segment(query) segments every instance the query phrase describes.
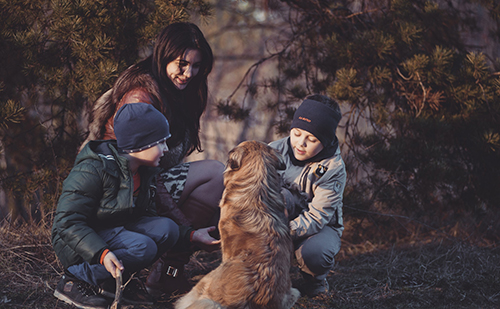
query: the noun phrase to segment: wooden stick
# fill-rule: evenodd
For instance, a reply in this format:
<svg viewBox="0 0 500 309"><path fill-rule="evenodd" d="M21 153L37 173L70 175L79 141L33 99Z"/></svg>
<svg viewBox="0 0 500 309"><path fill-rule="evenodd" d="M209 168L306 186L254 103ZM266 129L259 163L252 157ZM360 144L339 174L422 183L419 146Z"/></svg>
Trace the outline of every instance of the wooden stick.
<svg viewBox="0 0 500 309"><path fill-rule="evenodd" d="M121 270L117 269L119 274L116 278L116 283L115 298L110 308L111 309L117 309L121 308L121 305L120 304L122 292L124 288L124 286L122 283L123 277L122 279L122 274Z"/></svg>

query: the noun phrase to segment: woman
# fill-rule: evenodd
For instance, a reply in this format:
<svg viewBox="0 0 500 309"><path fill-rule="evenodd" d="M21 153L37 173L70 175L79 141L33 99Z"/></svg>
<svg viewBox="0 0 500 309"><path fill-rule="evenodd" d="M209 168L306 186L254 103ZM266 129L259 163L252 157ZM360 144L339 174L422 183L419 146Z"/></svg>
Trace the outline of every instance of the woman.
<svg viewBox="0 0 500 309"><path fill-rule="evenodd" d="M116 111L125 104L143 102L151 104L165 115L171 126L171 137L168 141L169 150L162 159L161 166L164 170L157 179L158 198L157 202L159 214L170 217L179 224L192 225L195 229L217 224L219 210L218 205L223 189L223 175L224 166L221 162L210 160L182 163L185 157L195 150L202 151L199 135L201 117L207 105L208 90L207 85L207 76L212 71L213 59L212 50L199 28L191 23L182 22L169 25L158 36L151 56L130 67L119 76L112 89L108 91L97 101L90 118L89 135L85 142L98 139L115 139L113 120ZM164 255L153 267L146 284L150 291L155 292L171 293L175 291L182 292L190 287L182 274L184 266L189 260L190 252L176 253L169 253L168 258Z"/></svg>

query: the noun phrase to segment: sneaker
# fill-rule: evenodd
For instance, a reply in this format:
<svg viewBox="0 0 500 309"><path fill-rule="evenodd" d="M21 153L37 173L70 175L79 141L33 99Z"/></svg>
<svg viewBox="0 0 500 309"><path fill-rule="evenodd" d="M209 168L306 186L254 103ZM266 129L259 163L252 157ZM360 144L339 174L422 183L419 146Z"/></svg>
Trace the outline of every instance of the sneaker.
<svg viewBox="0 0 500 309"><path fill-rule="evenodd" d="M133 305L154 305L154 300L151 295L147 292L142 281L136 278L132 278L125 287L122 293L121 300L124 304ZM113 299L115 298L116 282L117 281L113 278L106 280L100 284L100 293L104 296ZM124 283L126 282L124 279Z"/></svg>
<svg viewBox="0 0 500 309"><path fill-rule="evenodd" d="M78 308L87 309L107 309L110 303L101 295L99 295L99 288L85 282L77 279L65 274L59 282L54 292L54 296L62 301L75 306Z"/></svg>
<svg viewBox="0 0 500 309"><path fill-rule="evenodd" d="M309 297L311 298L319 295L326 294L329 292L329 285L327 280L326 278L320 281L312 282L311 282L304 287L304 289L303 293Z"/></svg>

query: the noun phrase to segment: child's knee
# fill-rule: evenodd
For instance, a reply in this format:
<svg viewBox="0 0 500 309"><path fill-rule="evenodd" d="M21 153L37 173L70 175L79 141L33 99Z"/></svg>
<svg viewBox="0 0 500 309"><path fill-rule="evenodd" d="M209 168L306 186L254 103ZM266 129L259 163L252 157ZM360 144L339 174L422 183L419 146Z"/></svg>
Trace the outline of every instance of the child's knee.
<svg viewBox="0 0 500 309"><path fill-rule="evenodd" d="M142 239L132 246L127 249L131 259L136 260L134 262L147 264L152 262L156 255L158 249L156 244L151 238L147 237L143 237Z"/></svg>
<svg viewBox="0 0 500 309"><path fill-rule="evenodd" d="M335 260L334 259L334 255L335 255L332 251L328 250L323 250L326 248L318 248L302 251L302 257L303 263L310 271L316 275L324 274L332 269L334 265Z"/></svg>
<svg viewBox="0 0 500 309"><path fill-rule="evenodd" d="M162 217L160 222L159 223L159 227L163 229L162 233L163 235L158 245L162 247L164 247L168 249L172 248L178 240L179 238L179 228L177 224L172 220L168 218L164 217Z"/></svg>

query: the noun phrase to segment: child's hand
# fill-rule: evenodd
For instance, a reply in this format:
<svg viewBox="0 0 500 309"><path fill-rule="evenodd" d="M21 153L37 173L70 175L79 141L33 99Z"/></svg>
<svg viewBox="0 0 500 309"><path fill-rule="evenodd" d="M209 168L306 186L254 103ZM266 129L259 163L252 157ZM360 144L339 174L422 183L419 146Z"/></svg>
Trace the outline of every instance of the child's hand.
<svg viewBox="0 0 500 309"><path fill-rule="evenodd" d="M198 246L207 251L213 251L219 249L221 241L216 239L212 237L209 233L215 230L217 228L215 226L211 226L211 227L199 229L194 232L192 238L192 242L196 243Z"/></svg>
<svg viewBox="0 0 500 309"><path fill-rule="evenodd" d="M103 262L103 264L108 272L115 278L119 277L118 268L121 272L122 271L124 270L124 266L122 264L114 254L110 250L105 256Z"/></svg>

